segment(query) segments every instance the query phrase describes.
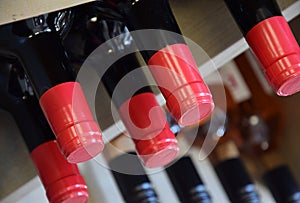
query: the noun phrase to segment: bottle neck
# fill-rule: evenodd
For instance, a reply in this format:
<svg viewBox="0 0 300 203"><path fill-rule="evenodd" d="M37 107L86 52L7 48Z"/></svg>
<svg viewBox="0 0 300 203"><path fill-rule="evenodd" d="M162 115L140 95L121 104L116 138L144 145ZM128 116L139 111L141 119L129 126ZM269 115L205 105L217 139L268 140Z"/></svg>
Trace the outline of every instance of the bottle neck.
<svg viewBox="0 0 300 203"><path fill-rule="evenodd" d="M19 106L12 114L21 133L29 151L33 151L37 147L44 143L56 139L48 123L43 114L38 102L37 101L36 97L28 95L24 97L24 104Z"/></svg>
<svg viewBox="0 0 300 203"><path fill-rule="evenodd" d="M22 91L24 91L20 85L19 77L15 71L12 64L8 63L1 59L1 83L7 82L1 85L0 93L3 97L0 102L0 106L5 109L11 113L21 133L29 151L33 151L37 147L46 142L55 139L55 138L45 118L39 105L38 101L34 95L30 95Z"/></svg>
<svg viewBox="0 0 300 203"><path fill-rule="evenodd" d="M144 0L138 1L125 1L118 1L118 6L121 11L125 17L126 25L130 31L142 30L149 29L154 29L157 31L150 31L149 37L141 36L138 34L134 38L136 39L139 50L144 50L143 48L146 40L148 40L151 44L151 46L156 48L156 50L146 50L141 52L146 62L155 54L157 50L167 47L168 45L179 44L186 44L182 36L181 37L181 32L179 27L174 16L170 6L168 0L158 0L148 1ZM178 34L179 35L175 37L171 37L174 35L166 36L167 31Z"/></svg>
<svg viewBox="0 0 300 203"><path fill-rule="evenodd" d="M296 203L300 202L300 189L292 173L287 165L279 165L279 166L273 168L273 169L269 170L264 174L263 179L265 183L270 190L276 202L281 203Z"/></svg>
<svg viewBox="0 0 300 203"><path fill-rule="evenodd" d="M226 3L234 18L235 19L244 35L246 35L255 25L264 20L271 17L276 16L280 16L282 15L279 7L275 0L256 0L252 1L244 0L225 0Z"/></svg>
<svg viewBox="0 0 300 203"><path fill-rule="evenodd" d="M126 17L127 23L130 30L150 29L161 29L181 34L180 30L178 26L172 11L168 0L155 0L151 1L143 0L139 1L125 0L121 0L119 4L120 9Z"/></svg>
<svg viewBox="0 0 300 203"><path fill-rule="evenodd" d="M255 187L242 161L240 158L233 158L221 162L215 165L215 169L218 176L231 202L236 203L258 203L260 202L258 194Z"/></svg>
<svg viewBox="0 0 300 203"><path fill-rule="evenodd" d="M187 203L191 202L196 203L210 203L211 201L210 195L207 191L204 184L193 163L190 157L184 156L178 160L170 166L166 168L167 175L171 181L174 188L179 198L182 203Z"/></svg>
<svg viewBox="0 0 300 203"><path fill-rule="evenodd" d="M258 157L258 164L263 166L262 173L262 178L264 182L271 192L276 202L281 203L295 203L300 202L300 189L296 179L293 174L289 167L285 162L282 156L275 150L271 150L264 153Z"/></svg>
<svg viewBox="0 0 300 203"><path fill-rule="evenodd" d="M22 45L18 51L18 57L26 72L33 86L34 90L38 97L42 96L44 92L53 87L64 82L68 82L74 80L71 67L59 37L56 33L50 33L46 32L32 37L27 39Z"/></svg>
<svg viewBox="0 0 300 203"><path fill-rule="evenodd" d="M133 40L123 22L115 20L104 20L98 15L102 15L98 12L94 12L94 16L99 16L92 20L89 18L89 14L83 12L85 8L84 6L83 10L79 8L75 18L80 22L77 28L70 31L70 33L66 39L68 45L67 50L77 58L82 63L93 52L100 46L105 50L103 58L113 62L106 71L104 68L95 69L101 77L101 79L105 88L116 106L118 108L133 96L147 92L151 92L151 88L149 87L149 83L141 67L145 65L142 58L136 50ZM73 43L75 38L75 44L82 44L83 49L82 53L75 52L72 46ZM98 5L91 4L89 7L91 9ZM77 62L73 60L72 62Z"/></svg>
<svg viewBox="0 0 300 203"><path fill-rule="evenodd" d="M64 49L61 43L61 37L64 38L71 23L69 11L61 11L50 14L46 14L20 21L5 25L0 30L1 39L0 42L1 46L0 51L3 56L17 58L24 68L32 83L35 92L38 98L48 89L62 82L71 81L73 77Z"/></svg>
<svg viewBox="0 0 300 203"><path fill-rule="evenodd" d="M148 177L135 152L129 152L124 154L120 155L109 161L109 165L111 169L113 175L121 192L124 199L126 203L140 203L138 202L153 203L158 202L158 199L155 190L154 190Z"/></svg>
<svg viewBox="0 0 300 203"><path fill-rule="evenodd" d="M141 69L139 71L138 69L141 65L137 58L136 53L132 53L134 54L129 54L120 59L113 64L106 72L103 76L101 80L117 108L119 108L128 100L133 96L147 92L152 92L150 87L146 85L149 84L144 74ZM123 85L118 84L121 80L125 84Z"/></svg>

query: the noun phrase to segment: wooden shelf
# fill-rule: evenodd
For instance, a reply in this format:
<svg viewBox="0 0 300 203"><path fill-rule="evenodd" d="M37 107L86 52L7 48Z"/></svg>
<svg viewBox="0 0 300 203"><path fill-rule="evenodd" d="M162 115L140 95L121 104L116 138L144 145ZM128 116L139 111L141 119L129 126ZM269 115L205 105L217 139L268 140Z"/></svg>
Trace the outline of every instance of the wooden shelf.
<svg viewBox="0 0 300 203"><path fill-rule="evenodd" d="M7 0L1 0L0 9L0 25L10 23L16 21L21 20L32 17L51 12L67 8L81 4L93 1L95 0L53 0L49 1L33 0L13 0L15 1Z"/></svg>

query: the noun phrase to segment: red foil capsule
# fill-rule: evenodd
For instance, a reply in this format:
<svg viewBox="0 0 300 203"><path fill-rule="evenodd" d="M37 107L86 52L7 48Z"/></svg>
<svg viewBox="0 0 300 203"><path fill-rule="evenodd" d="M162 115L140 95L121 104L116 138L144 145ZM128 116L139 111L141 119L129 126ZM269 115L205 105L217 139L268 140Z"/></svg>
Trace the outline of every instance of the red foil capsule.
<svg viewBox="0 0 300 203"><path fill-rule="evenodd" d="M166 104L170 112L180 125L186 126L187 125L191 125L199 122L209 116L213 109L214 105L210 91L202 78L192 55L187 45L183 44L175 44L166 47L160 50L151 57L148 63L150 70L166 100Z"/></svg>
<svg viewBox="0 0 300 203"><path fill-rule="evenodd" d="M76 82L67 82L55 86L45 92L40 99L40 104L45 115L55 135L60 148L67 159L71 163L76 163L86 161L94 157L102 151L104 147L104 145L101 132L98 125L95 121L86 100L80 84Z"/></svg>
<svg viewBox="0 0 300 203"><path fill-rule="evenodd" d="M179 153L179 149L177 143L176 137L171 131L167 123L165 115L162 109L158 103L154 94L149 92L133 96L132 98L128 100L120 107L118 111L121 118L135 144L136 149L137 153L145 166L150 168L161 167L169 163L175 159Z"/></svg>
<svg viewBox="0 0 300 203"><path fill-rule="evenodd" d="M299 91L300 91L300 48L286 20L281 16L275 16L262 21L253 27L246 35L246 39L254 54L261 64L264 73L270 85L278 95L283 96L291 95Z"/></svg>
<svg viewBox="0 0 300 203"><path fill-rule="evenodd" d="M77 165L75 164L68 163L65 158L60 151L56 142L57 141L50 141L40 145L34 149L31 153L31 158L34 163L39 176L45 188L47 197L50 203L86 203L89 197L87 187L85 182L78 169Z"/></svg>

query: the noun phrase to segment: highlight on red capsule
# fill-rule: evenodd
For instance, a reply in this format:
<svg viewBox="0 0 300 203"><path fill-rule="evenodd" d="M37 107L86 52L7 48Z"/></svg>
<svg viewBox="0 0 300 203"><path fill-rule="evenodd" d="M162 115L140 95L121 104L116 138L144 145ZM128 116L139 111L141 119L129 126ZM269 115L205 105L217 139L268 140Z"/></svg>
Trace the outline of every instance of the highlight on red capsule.
<svg viewBox="0 0 300 203"><path fill-rule="evenodd" d="M67 159L71 163L77 163L86 161L93 158L102 151L104 147L104 143L102 139L102 134L98 125L94 119L87 102L80 84L76 82L67 82L55 86L44 93L40 99L40 104L45 115L56 137L59 147Z"/></svg>
<svg viewBox="0 0 300 203"><path fill-rule="evenodd" d="M214 107L214 105L211 93L209 89L202 78L189 48L186 44L172 44L156 52L150 59L148 63L150 70L166 100L166 104L168 109L172 115L180 125L185 126L198 123L210 115Z"/></svg>
<svg viewBox="0 0 300 203"><path fill-rule="evenodd" d="M34 149L31 153L31 158L35 165L37 172L46 191L47 197L50 203L86 203L89 198L87 186L84 179L81 175L76 164L72 164L67 161L60 151L56 142L57 141L50 141L45 143L44 143Z"/></svg>
<svg viewBox="0 0 300 203"><path fill-rule="evenodd" d="M175 135L171 131L167 123L165 114L160 106L157 101L155 95L151 92L148 92L135 95L124 103L118 110L120 116L128 132L135 144L136 151L142 162L145 166L151 168L160 167L164 166L174 160L178 155L179 149Z"/></svg>
<svg viewBox="0 0 300 203"><path fill-rule="evenodd" d="M291 95L300 91L300 48L287 22L283 16L274 16L260 22L251 29L246 35L246 39L254 54L260 62L267 81L277 94L281 96L286 96Z"/></svg>

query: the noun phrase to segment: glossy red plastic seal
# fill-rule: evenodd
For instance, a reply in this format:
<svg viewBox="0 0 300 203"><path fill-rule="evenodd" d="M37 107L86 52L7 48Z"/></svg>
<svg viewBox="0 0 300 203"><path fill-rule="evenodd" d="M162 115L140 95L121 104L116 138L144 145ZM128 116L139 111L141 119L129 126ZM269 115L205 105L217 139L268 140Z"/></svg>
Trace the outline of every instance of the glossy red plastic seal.
<svg viewBox="0 0 300 203"><path fill-rule="evenodd" d="M98 125L95 121L86 100L80 84L76 82L66 82L53 87L45 92L40 99L40 104L45 115L57 139L60 148L67 159L71 163L77 163L89 160L94 157L102 151L104 147L104 145L101 132Z"/></svg>
<svg viewBox="0 0 300 203"><path fill-rule="evenodd" d="M197 123L208 117L214 108L211 92L203 80L199 72L196 64L188 46L184 44L174 44L157 51L150 59L148 63L150 70L158 85L163 95L166 100L166 104L170 112L179 124L185 126Z"/></svg>
<svg viewBox="0 0 300 203"><path fill-rule="evenodd" d="M35 165L38 174L45 188L47 197L50 203L86 203L89 197L87 187L85 182L78 169L77 165L69 163L67 161L60 151L56 142L57 141L50 141L45 143L44 143L34 149L31 153L31 158Z"/></svg>
<svg viewBox="0 0 300 203"><path fill-rule="evenodd" d="M122 120L135 144L136 149L137 153L145 166L151 168L160 167L164 166L172 161L178 156L179 150L177 143L176 137L171 131L167 123L165 114L162 109L158 103L154 94L150 92L134 95L133 97L125 102L119 109L119 114Z"/></svg>
<svg viewBox="0 0 300 203"><path fill-rule="evenodd" d="M162 167L168 164L172 161L177 157L179 153L179 149L176 138L173 133L170 129L168 125L166 125L164 129L162 129L160 133L157 134L154 138L145 140L143 139L139 140L137 139L133 139L134 142L139 156L143 162L143 163L146 167L151 168Z"/></svg>
<svg viewBox="0 0 300 203"><path fill-rule="evenodd" d="M300 48L286 20L281 16L275 16L262 21L252 28L246 35L246 39L254 54L258 60L260 62L266 78L271 86L278 95L283 96L288 96L300 91Z"/></svg>

